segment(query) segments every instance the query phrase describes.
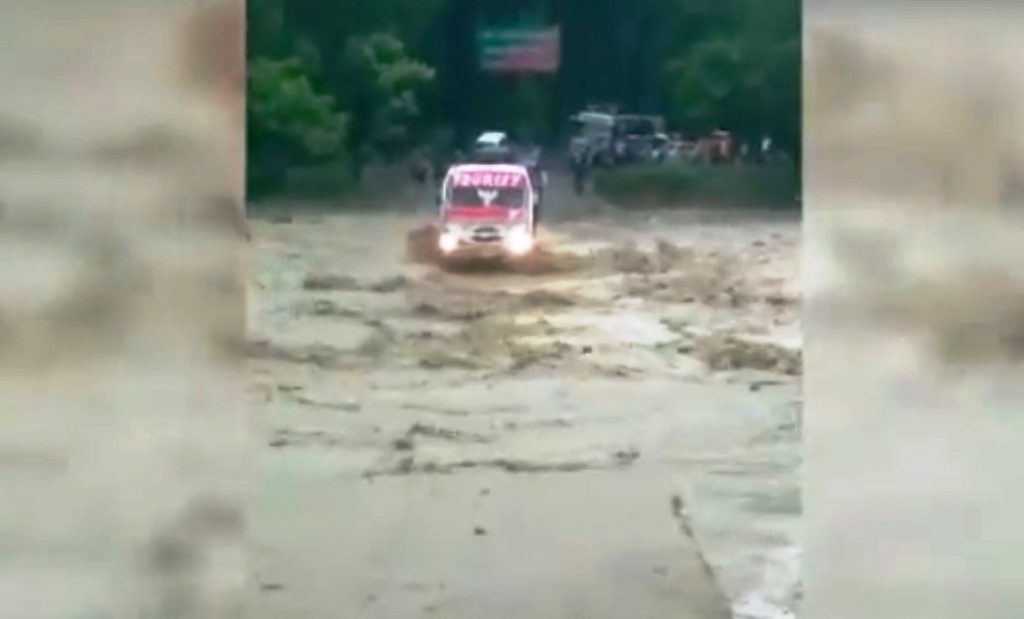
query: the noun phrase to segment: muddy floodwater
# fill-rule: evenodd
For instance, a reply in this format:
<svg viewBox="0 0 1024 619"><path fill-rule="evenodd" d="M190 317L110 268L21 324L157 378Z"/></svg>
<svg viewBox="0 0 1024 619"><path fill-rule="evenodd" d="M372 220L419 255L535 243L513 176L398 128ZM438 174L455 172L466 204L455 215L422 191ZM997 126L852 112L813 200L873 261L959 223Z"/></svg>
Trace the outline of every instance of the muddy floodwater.
<svg viewBox="0 0 1024 619"><path fill-rule="evenodd" d="M655 211L622 213L609 211L547 223L542 231L540 260L533 268L516 272L495 269L449 272L405 259L406 234L424 221L422 213L331 213L253 219L252 366L260 447L260 488L251 513L256 586L254 616L270 618L668 618L785 617L799 602L799 465L801 342L799 335L798 215L759 212Z"/></svg>

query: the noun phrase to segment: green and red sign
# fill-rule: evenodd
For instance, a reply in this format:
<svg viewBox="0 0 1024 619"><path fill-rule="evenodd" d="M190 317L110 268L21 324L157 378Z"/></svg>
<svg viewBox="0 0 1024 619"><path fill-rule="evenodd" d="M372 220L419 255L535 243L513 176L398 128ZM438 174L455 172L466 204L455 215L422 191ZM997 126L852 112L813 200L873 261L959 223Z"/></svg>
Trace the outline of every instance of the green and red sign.
<svg viewBox="0 0 1024 619"><path fill-rule="evenodd" d="M481 67L486 71L502 73L556 73L560 65L560 28L556 26L547 28L510 28L484 29L478 33Z"/></svg>

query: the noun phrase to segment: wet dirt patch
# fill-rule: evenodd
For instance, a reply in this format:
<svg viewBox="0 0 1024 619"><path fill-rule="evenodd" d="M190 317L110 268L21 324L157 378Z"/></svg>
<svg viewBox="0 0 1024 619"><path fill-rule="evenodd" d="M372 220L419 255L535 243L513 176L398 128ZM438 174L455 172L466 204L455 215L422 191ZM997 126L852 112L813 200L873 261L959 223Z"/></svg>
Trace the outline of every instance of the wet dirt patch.
<svg viewBox="0 0 1024 619"><path fill-rule="evenodd" d="M576 348L564 342L556 341L549 343L537 345L513 344L509 349L511 363L508 369L513 372L519 372L537 366L551 366L575 354Z"/></svg>
<svg viewBox="0 0 1024 619"><path fill-rule="evenodd" d="M541 246L529 255L511 262L511 269L517 273L533 276L578 273L594 267L592 255L558 251L548 247Z"/></svg>
<svg viewBox="0 0 1024 619"><path fill-rule="evenodd" d="M406 234L405 249L406 259L410 262L418 264L440 264L442 256L438 245L440 232L436 225L426 223L411 230Z"/></svg>
<svg viewBox="0 0 1024 619"><path fill-rule="evenodd" d="M564 418L556 418L552 419L540 419L520 421L509 421L502 424L502 429L509 432L534 430L543 429L567 429L572 428L574 424L570 419Z"/></svg>
<svg viewBox="0 0 1024 619"><path fill-rule="evenodd" d="M800 298L792 291L786 289L786 282L783 278L762 272L760 267L739 255L723 250L707 250L700 252L690 247L680 247L660 240L653 251L643 251L634 244L605 250L601 259L607 270L624 275L617 289L616 300L634 299L666 305L688 305L694 307L743 311L757 310L764 314L759 321L793 321Z"/></svg>
<svg viewBox="0 0 1024 619"><path fill-rule="evenodd" d="M652 255L639 249L634 245L627 245L627 246L609 251L607 255L612 270L622 273L652 273L660 271Z"/></svg>
<svg viewBox="0 0 1024 619"><path fill-rule="evenodd" d="M458 443L472 443L483 444L495 442L495 437L491 436L447 428L431 424L419 423L415 423L404 436L409 439L414 439L420 437Z"/></svg>
<svg viewBox="0 0 1024 619"><path fill-rule="evenodd" d="M455 474L465 470L486 469L495 469L512 474L576 473L577 472L621 469L632 465L639 459L639 453L632 450L623 450L610 455L605 459L547 461L511 458L501 458L459 461L443 463L431 461L417 462L413 456L405 457L393 466L365 472L363 476L367 478L424 474L437 474L442 475Z"/></svg>
<svg viewBox="0 0 1024 619"><path fill-rule="evenodd" d="M362 319L365 313L359 309L338 303L329 299L316 299L312 301L299 304L296 308L296 313L316 316L355 319Z"/></svg>
<svg viewBox="0 0 1024 619"><path fill-rule="evenodd" d="M398 275L368 282L363 282L351 276L329 273L311 273L306 275L303 281L303 289L310 291L361 291L385 294L395 292L403 288L407 283L406 277Z"/></svg>
<svg viewBox="0 0 1024 619"><path fill-rule="evenodd" d="M604 248L594 251L591 255L591 261L594 267L601 270L625 274L654 274L665 273L688 266L694 259L693 249L680 247L666 240L658 239L652 249L643 249L635 242L629 242L616 247Z"/></svg>
<svg viewBox="0 0 1024 619"><path fill-rule="evenodd" d="M800 350L769 343L749 341L733 335L723 334L714 334L697 338L694 344L693 353L713 371L724 371L748 369L775 372L796 377L802 373L802 355Z"/></svg>
<svg viewBox="0 0 1024 619"><path fill-rule="evenodd" d="M596 346L637 346L641 347L663 345L677 339L677 335L664 324L658 317L634 312L574 312L546 317L544 322L550 326L550 332L559 335L563 341L573 343L583 349Z"/></svg>
<svg viewBox="0 0 1024 619"><path fill-rule="evenodd" d="M695 252L690 251L685 254L685 258L666 259L661 268L636 269L625 272L632 275L624 281L623 293L629 296L642 297L655 301L667 303L693 303L697 302L719 307L726 306L736 307L753 300L753 294L749 292L751 285L744 277L742 266L734 259L724 257L713 252L698 256ZM673 251L683 251L663 249L658 255Z"/></svg>
<svg viewBox="0 0 1024 619"><path fill-rule="evenodd" d="M359 438L341 433L318 429L307 429L281 428L272 432L268 443L269 447L277 449L292 447L318 447L335 448L342 447L350 449L371 449L375 450L381 448L381 443L378 439L364 438Z"/></svg>
<svg viewBox="0 0 1024 619"><path fill-rule="evenodd" d="M528 292L519 297L519 301L521 306L534 309L540 308L569 307L576 305L579 300L566 293L541 289Z"/></svg>
<svg viewBox="0 0 1024 619"><path fill-rule="evenodd" d="M473 412L467 409L446 407L417 403L407 403L402 405L402 410L430 413L444 416L461 417L467 417L473 415L479 415L484 416L508 414L520 412L520 408L515 406L483 407L474 407Z"/></svg>
<svg viewBox="0 0 1024 619"><path fill-rule="evenodd" d="M310 407L337 411L347 413L353 413L360 412L362 408L361 404L355 400L349 399L337 401L322 399L306 395L297 395L293 397L295 402L301 405Z"/></svg>
<svg viewBox="0 0 1024 619"><path fill-rule="evenodd" d="M317 274L307 274L303 281L302 285L303 289L313 291L327 291L331 290L340 291L352 291L360 289L358 280L350 276L331 274Z"/></svg>
<svg viewBox="0 0 1024 619"><path fill-rule="evenodd" d="M320 325L312 325L307 321L303 323L292 323L292 327L303 326L279 334L273 338L254 340L247 343L246 358L252 360L264 360L313 365L323 369L336 369L368 359L378 359L387 353L395 337L382 323L371 321L364 322L330 321L325 319Z"/></svg>
<svg viewBox="0 0 1024 619"><path fill-rule="evenodd" d="M706 555L698 542L693 521L692 511L687 504L681 495L673 495L669 501L670 512L685 537L692 541L697 549L698 559L703 570L712 582L718 582L715 573Z"/></svg>
<svg viewBox="0 0 1024 619"><path fill-rule="evenodd" d="M405 343L409 346L404 354L418 358L421 367L432 369L481 369L488 368L509 371L521 370L535 365L558 361L574 352L573 346L558 341L530 342L526 336L544 332L549 327L543 322L521 323L504 316L483 316L472 321L459 331L444 338L435 338Z"/></svg>
<svg viewBox="0 0 1024 619"><path fill-rule="evenodd" d="M427 317L402 317L400 318L388 318L387 328L397 339L406 341L409 345L428 345L433 342L440 342L457 336L461 326L458 322L440 322L431 320Z"/></svg>
<svg viewBox="0 0 1024 619"><path fill-rule="evenodd" d="M765 430L755 435L750 442L751 447L768 445L791 444L800 443L803 427L803 410L802 403L797 400L788 404L785 408L781 408L777 414L780 418L778 422Z"/></svg>
<svg viewBox="0 0 1024 619"><path fill-rule="evenodd" d="M710 476L716 476L724 478L759 479L769 476L781 477L791 473L793 469L793 463L774 459L760 459L748 458L744 460L725 461L709 466L707 471Z"/></svg>
<svg viewBox="0 0 1024 619"><path fill-rule="evenodd" d="M738 497L741 502L742 508L752 513L770 515L798 515L801 511L801 493L799 487L790 486L757 492L747 492Z"/></svg>
<svg viewBox="0 0 1024 619"><path fill-rule="evenodd" d="M373 333L370 337L363 341L356 351L357 354L366 358L379 360L387 356L391 351L396 339L395 334L391 331L389 327L378 321L371 321L366 324L375 329Z"/></svg>
<svg viewBox="0 0 1024 619"><path fill-rule="evenodd" d="M736 308L753 303L757 298L745 289L742 282L733 281L711 273L692 272L671 277L631 277L624 280L623 291L626 296L643 298L654 302L688 304L697 303L716 308Z"/></svg>
<svg viewBox="0 0 1024 619"><path fill-rule="evenodd" d="M432 294L422 295L412 302L412 312L415 316L463 321L472 321L501 310L503 299L497 298L493 295L462 295L444 300L443 295Z"/></svg>
<svg viewBox="0 0 1024 619"><path fill-rule="evenodd" d="M258 360L281 361L290 363L314 365L324 369L336 367L345 353L328 345L295 346L284 346L268 340L257 340L249 343L246 357L251 360Z"/></svg>
<svg viewBox="0 0 1024 619"><path fill-rule="evenodd" d="M438 349L425 352L420 358L418 364L421 368L433 370L444 370L448 369L471 370L483 369L487 365L465 354L443 349Z"/></svg>
<svg viewBox="0 0 1024 619"><path fill-rule="evenodd" d="M541 289L535 289L522 292L514 292L498 289L487 289L456 285L446 282L439 283L420 281L410 287L408 292L410 309L415 316L462 321L474 321L490 315L513 313L519 310L531 310L569 308L584 302L581 297L565 292Z"/></svg>
<svg viewBox="0 0 1024 619"><path fill-rule="evenodd" d="M405 287L407 280L404 276L392 276L387 278L381 279L370 283L366 285L365 290L372 292L385 294L397 291Z"/></svg>

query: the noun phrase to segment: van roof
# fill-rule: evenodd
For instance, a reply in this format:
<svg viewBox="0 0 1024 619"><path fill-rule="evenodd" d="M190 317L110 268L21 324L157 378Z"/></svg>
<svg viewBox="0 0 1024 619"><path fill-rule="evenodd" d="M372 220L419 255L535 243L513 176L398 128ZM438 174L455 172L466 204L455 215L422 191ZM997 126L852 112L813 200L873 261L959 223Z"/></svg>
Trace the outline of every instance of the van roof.
<svg viewBox="0 0 1024 619"><path fill-rule="evenodd" d="M517 164L461 164L450 167L449 173L454 173L461 172L468 173L481 172L514 173L521 174L529 176L529 172L525 166Z"/></svg>

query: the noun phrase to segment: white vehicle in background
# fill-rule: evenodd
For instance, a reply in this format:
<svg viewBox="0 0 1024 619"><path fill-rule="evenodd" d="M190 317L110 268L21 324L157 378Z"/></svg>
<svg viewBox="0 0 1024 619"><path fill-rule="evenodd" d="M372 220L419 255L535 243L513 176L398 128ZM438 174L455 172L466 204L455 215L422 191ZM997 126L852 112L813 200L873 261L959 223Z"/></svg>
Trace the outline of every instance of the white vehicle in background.
<svg viewBox="0 0 1024 619"><path fill-rule="evenodd" d="M528 169L524 165L510 164L463 164L450 167L442 185L439 218L438 248L445 260L483 258L516 259L529 255L534 248L536 227L535 214L537 195Z"/></svg>
<svg viewBox="0 0 1024 619"><path fill-rule="evenodd" d="M588 160L597 165L610 166L614 164L613 144L615 121L615 116L609 113L588 111L584 111L570 117L576 133L570 141L570 153L574 156L578 156L582 152L587 153Z"/></svg>
<svg viewBox="0 0 1024 619"><path fill-rule="evenodd" d="M538 210L548 184L548 174L542 169L541 152L540 147L531 147L515 142L506 132L498 131L488 131L483 133L474 141L467 163L486 164L511 164L524 166L529 172Z"/></svg>
<svg viewBox="0 0 1024 619"><path fill-rule="evenodd" d="M481 134L475 142L474 147L477 149L506 149L510 146L508 137L506 133L498 131L489 131Z"/></svg>

